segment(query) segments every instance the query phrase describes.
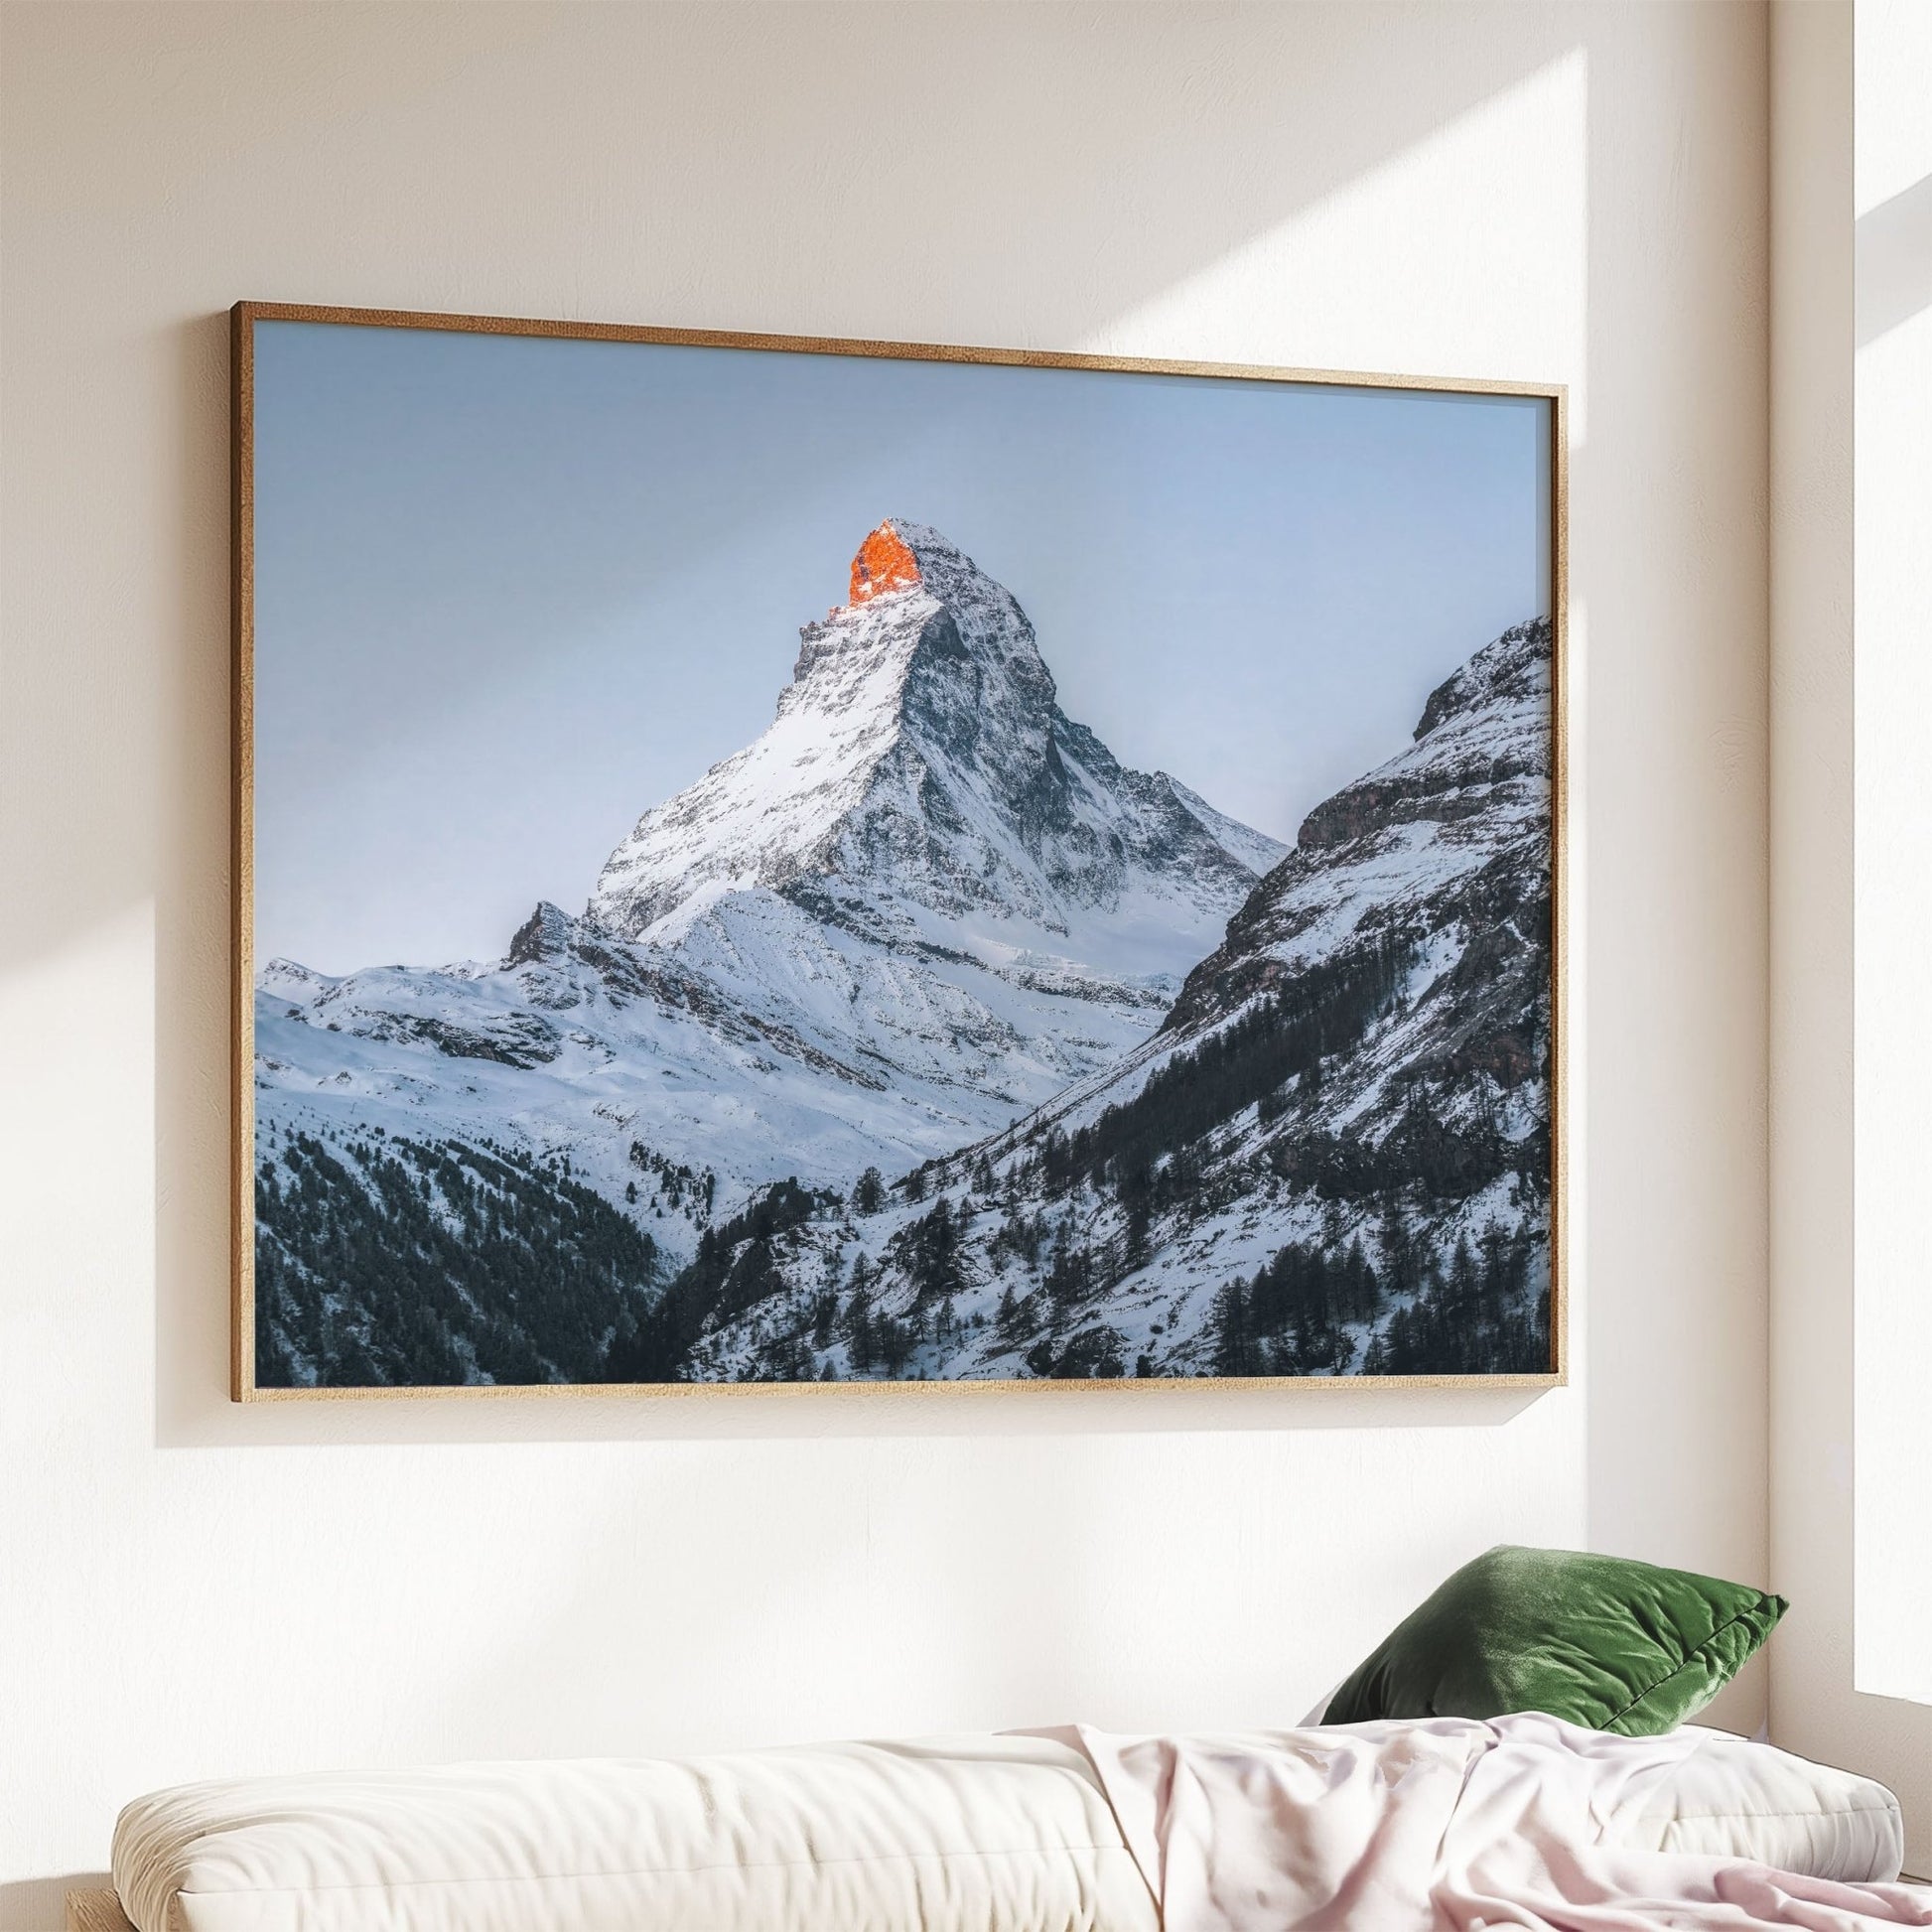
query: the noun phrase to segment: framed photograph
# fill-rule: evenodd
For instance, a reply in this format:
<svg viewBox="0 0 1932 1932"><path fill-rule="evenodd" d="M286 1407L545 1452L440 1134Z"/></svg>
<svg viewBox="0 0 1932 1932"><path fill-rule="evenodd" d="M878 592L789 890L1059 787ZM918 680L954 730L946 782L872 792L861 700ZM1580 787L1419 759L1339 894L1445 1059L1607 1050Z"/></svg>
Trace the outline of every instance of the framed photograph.
<svg viewBox="0 0 1932 1932"><path fill-rule="evenodd" d="M1247 1383L1546 1385L1563 1378L1564 409L1562 388L244 303L234 309L234 1397L240 1400L451 1391Z"/></svg>

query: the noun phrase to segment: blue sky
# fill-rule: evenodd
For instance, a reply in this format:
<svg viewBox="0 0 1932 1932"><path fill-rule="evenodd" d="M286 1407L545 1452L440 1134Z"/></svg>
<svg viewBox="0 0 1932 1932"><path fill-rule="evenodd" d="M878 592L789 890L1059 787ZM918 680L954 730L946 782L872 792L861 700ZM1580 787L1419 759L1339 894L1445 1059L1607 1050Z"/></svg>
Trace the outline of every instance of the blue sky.
<svg viewBox="0 0 1932 1932"><path fill-rule="evenodd" d="M763 730L796 654L798 625L843 600L852 551L885 515L934 524L1016 594L1031 616L1065 708L1133 766L1169 769L1219 807L1287 840L1311 804L1406 744L1430 688L1504 626L1548 610L1547 405L1508 399L275 323L257 326L256 942L259 959L282 953L324 970L495 957L540 897L580 910L606 855L638 817Z"/></svg>

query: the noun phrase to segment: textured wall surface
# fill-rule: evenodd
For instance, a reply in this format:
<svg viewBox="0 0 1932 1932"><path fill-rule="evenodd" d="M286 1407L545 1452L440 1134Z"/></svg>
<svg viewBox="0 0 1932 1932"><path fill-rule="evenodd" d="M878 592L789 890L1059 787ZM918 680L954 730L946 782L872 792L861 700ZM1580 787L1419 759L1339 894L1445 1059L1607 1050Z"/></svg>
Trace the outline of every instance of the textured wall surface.
<svg viewBox="0 0 1932 1932"><path fill-rule="evenodd" d="M4 40L4 698L0 700L0 1654L9 1659L0 1775L0 1927L53 1928L64 1876L100 1869L118 1802L155 1784L254 1769L509 1754L640 1751L1084 1718L1125 1727L1293 1721L1449 1568L1495 1540L1583 1543L1753 1579L1764 1571L1766 28L1755 6L904 7L883 61L869 9L163 4L9 7ZM226 305L244 296L1567 380L1573 387L1574 1386L1541 1399L1285 1390L1263 1397L859 1397L234 1409L226 1405ZM1755 1674L1727 1707L1747 1726L1763 1712Z"/></svg>

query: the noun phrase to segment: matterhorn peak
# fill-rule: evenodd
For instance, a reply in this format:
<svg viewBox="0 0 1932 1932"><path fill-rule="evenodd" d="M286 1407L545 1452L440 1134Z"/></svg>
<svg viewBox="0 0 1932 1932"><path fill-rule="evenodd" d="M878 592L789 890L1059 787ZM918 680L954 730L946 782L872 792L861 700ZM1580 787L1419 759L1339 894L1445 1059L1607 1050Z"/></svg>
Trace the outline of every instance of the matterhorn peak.
<svg viewBox="0 0 1932 1932"><path fill-rule="evenodd" d="M1002 642L1020 641L1026 654L1033 654L1033 628L1014 596L936 528L905 517L887 517L865 536L851 562L847 604L830 612L827 625L868 613L867 608L897 593L917 593L948 610L968 644L992 645L1000 655ZM808 644L826 625L809 625L804 633Z"/></svg>
<svg viewBox="0 0 1932 1932"><path fill-rule="evenodd" d="M916 587L941 603L970 602L989 593L1013 605L1010 595L985 574L971 558L934 527L902 517L887 517L865 537L851 564L848 609L855 609L885 594Z"/></svg>
<svg viewBox="0 0 1932 1932"><path fill-rule="evenodd" d="M849 605L856 608L883 594L918 586L922 581L917 555L900 534L896 521L888 518L867 535L851 563Z"/></svg>
<svg viewBox="0 0 1932 1932"><path fill-rule="evenodd" d="M869 929L898 928L918 909L949 924L964 916L1027 932L1010 944L1036 950L1064 935L1075 908L1110 909L1132 891L1185 901L1178 926L1223 917L1280 848L1159 779L1124 769L1094 735L1064 717L1031 622L1015 597L933 527L891 516L864 536L851 565L849 603L800 630L800 649L770 726L758 740L643 816L607 862L590 904L592 918L614 932L639 938L706 889L779 891L872 905Z"/></svg>

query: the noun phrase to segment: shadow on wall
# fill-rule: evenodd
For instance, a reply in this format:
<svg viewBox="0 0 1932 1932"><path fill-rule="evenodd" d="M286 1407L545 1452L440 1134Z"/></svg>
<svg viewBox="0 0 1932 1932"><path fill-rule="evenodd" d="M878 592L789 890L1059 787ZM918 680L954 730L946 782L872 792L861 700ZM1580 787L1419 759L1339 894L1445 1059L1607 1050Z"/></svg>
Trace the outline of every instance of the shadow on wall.
<svg viewBox="0 0 1932 1932"><path fill-rule="evenodd" d="M584 228L561 244L551 223L495 252L558 263L535 307L616 319L819 333L1101 347L1127 318L1577 50L1571 9L1503 7L1508 47L1436 9L1353 6L1138 14L1131 36L1103 10L911 11L896 17L896 66L928 83L881 88L864 63L836 66L809 95L797 76L827 71L823 9L760 11L756 33L705 9L608 10L465 21L477 62L514 60L523 120L556 114L558 195ZM398 1400L235 1407L226 1401L227 710L225 318L184 324L163 344L177 446L177 615L145 726L128 722L39 779L69 794L79 835L105 850L108 825L153 824L106 876L42 881L48 919L15 922L14 934L58 932L149 891L156 900L156 1441L161 1445L999 1434L1500 1426L1534 1398L1521 1391L1030 1394L801 1395L755 1399ZM567 190L605 118L571 95L620 84L638 151L594 164L635 170L653 221L644 266L611 274L637 253ZM401 281L392 270L327 288L235 287L237 294L479 309L511 307L498 286L480 293L473 262L431 254ZM1163 346L1198 355L1311 361L1290 321L1264 346L1207 337ZM733 195L733 182L816 179L817 196ZM1121 207L1134 208L1133 246L1073 247L1069 237L1121 234ZM413 112L403 82L425 44L398 46L395 113ZM1375 100L1375 114L1308 111L1312 75L1323 101ZM244 219L301 225L284 193L274 209L249 202ZM722 245L714 214L723 196L744 227ZM268 21L231 15L226 32L273 37ZM360 142L379 161L388 137L380 117ZM540 172L528 186L531 220L547 201ZM706 148L707 128L731 129L729 153ZM31 856L52 874L61 863L51 846ZM1043 141L1063 165L1037 165Z"/></svg>
<svg viewBox="0 0 1932 1932"><path fill-rule="evenodd" d="M630 1396L587 1392L291 1400L236 1406L221 1392L198 1431L191 1420L170 1446L205 1444L447 1443L1008 1437L1035 1438L1166 1434L1236 1434L1283 1430L1449 1429L1501 1426L1530 1407L1542 1391L1520 1389L1336 1390L1286 1384L1278 1391L1227 1391L1176 1382L1154 1391L1122 1391L1099 1384L1009 1390L937 1385L711 1389Z"/></svg>

